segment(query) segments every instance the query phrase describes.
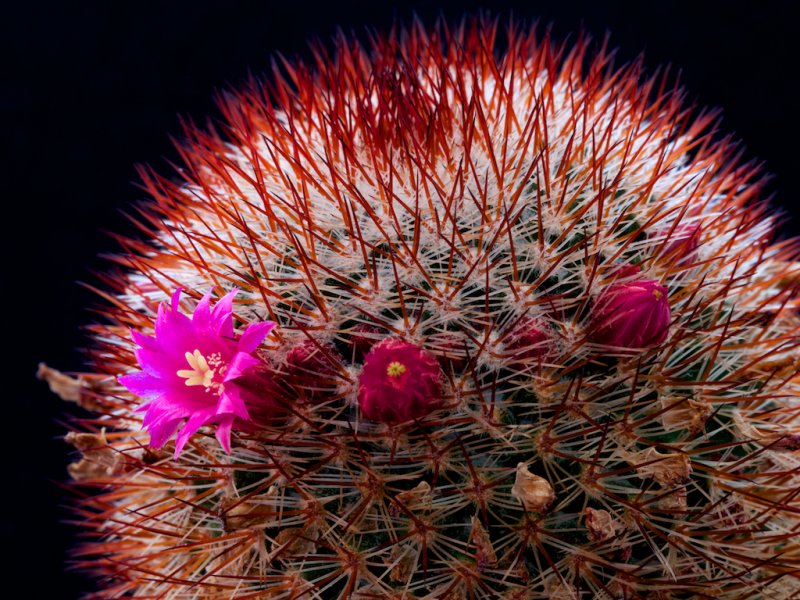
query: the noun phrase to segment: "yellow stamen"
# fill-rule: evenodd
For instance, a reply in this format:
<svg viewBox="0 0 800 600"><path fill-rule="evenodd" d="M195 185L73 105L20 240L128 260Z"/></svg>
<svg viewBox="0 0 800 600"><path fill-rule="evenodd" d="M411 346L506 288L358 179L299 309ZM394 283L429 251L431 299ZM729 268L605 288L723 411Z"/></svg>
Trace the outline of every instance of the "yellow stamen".
<svg viewBox="0 0 800 600"><path fill-rule="evenodd" d="M653 288L652 293L657 300L659 300L662 298L663 294L660 290L656 289L654 289Z"/></svg>
<svg viewBox="0 0 800 600"><path fill-rule="evenodd" d="M391 377L397 377L401 375L406 371L406 367L402 363L394 361L388 365L387 370L387 375Z"/></svg>
<svg viewBox="0 0 800 600"><path fill-rule="evenodd" d="M176 375L186 379L185 386L191 386L200 385L207 388L211 386L215 370L210 368L206 359L200 352L198 348L191 353L186 351L185 357L191 369L178 370Z"/></svg>

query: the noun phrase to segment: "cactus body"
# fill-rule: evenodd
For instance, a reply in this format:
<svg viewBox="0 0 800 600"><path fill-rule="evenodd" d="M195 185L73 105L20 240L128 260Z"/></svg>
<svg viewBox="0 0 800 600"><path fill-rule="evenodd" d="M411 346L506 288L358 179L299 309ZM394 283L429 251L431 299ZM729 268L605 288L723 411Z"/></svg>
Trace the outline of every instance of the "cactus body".
<svg viewBox="0 0 800 600"><path fill-rule="evenodd" d="M180 182L142 171L151 199L138 220L147 240L120 239L126 251L109 281L109 325L96 326L95 372L69 380L48 369L43 376L97 415L67 437L84 455L69 471L83 489L80 511L94 537L77 552L81 565L102 575L100 597L195 598L792 598L800 594L800 459L796 242L773 242L775 222L762 200L759 170L737 161L735 147L711 136L712 115L689 116L680 99L635 65L615 70L603 49L590 56L586 40L564 46L509 28L507 50L495 52L496 26L478 19L455 30L414 26L361 46L340 40L334 56L318 49L315 66L290 65L223 101L224 129L188 131ZM232 290L233 340L246 349L250 376L227 380L246 406L228 414L218 407L173 457L173 440L161 450L140 427L142 398L121 385L143 369L131 331L152 335L157 311L178 287L184 291L173 310L190 316L210 289L218 299ZM199 349L188 348L175 380L199 393L222 378ZM245 331L269 320L277 326L252 353ZM230 435L230 454L215 438Z"/></svg>

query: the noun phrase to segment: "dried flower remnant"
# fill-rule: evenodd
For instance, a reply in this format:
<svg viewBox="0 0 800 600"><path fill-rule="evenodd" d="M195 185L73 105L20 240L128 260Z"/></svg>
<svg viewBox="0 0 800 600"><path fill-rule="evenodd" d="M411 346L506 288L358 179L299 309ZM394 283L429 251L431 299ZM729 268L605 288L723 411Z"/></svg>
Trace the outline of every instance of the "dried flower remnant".
<svg viewBox="0 0 800 600"><path fill-rule="evenodd" d="M402 514L404 510L408 511L421 512L425 510L429 510L432 506L432 490L430 485L425 481L420 481L414 488L398 493L394 502L389 505L389 513L393 516L398 516Z"/></svg>
<svg viewBox="0 0 800 600"><path fill-rule="evenodd" d="M57 395L63 400L75 403L84 409L92 411L102 409L94 397L95 393L93 389L102 380L109 380L108 376L93 374L80 374L76 377L72 377L48 366L44 363L39 363L37 371L37 378L46 382L53 393Z"/></svg>
<svg viewBox="0 0 800 600"><path fill-rule="evenodd" d="M67 375L49 367L45 363L40 363L38 368L37 375L38 378L46 381L52 392L56 394L63 400L78 403L81 401L82 393L84 386L83 382L78 378L71 377Z"/></svg>
<svg viewBox="0 0 800 600"><path fill-rule="evenodd" d="M766 448L778 451L787 451L791 452L800 450L800 422L795 422L789 427L773 424L766 429L762 431L751 422L746 419L739 410L732 411L733 423L742 436L747 439L753 441Z"/></svg>
<svg viewBox="0 0 800 600"><path fill-rule="evenodd" d="M141 371L120 377L119 381L130 391L148 401L137 410L147 411L142 424L150 432L152 448L161 448L180 426L175 445L175 458L179 456L186 442L202 425L217 423L216 437L226 452L230 452L230 433L235 420L251 421L250 415L235 380L261 362L252 354L276 324L271 322L253 323L236 340L234 335L232 305L237 290L232 291L219 300L212 310L209 291L197 305L191 319L179 311L181 289L173 294L170 308L160 304L153 337L132 330L131 334L138 347L135 352Z"/></svg>
<svg viewBox="0 0 800 600"><path fill-rule="evenodd" d="M121 471L124 465L123 456L113 448L109 446L104 431L99 434L69 432L65 437L65 441L71 444L82 453L81 459L68 465L68 471L71 477L77 481L106 478L111 477Z"/></svg>
<svg viewBox="0 0 800 600"><path fill-rule="evenodd" d="M691 434L696 434L702 430L713 411L711 406L688 397L664 396L660 398L660 415L665 431L669 432L685 430Z"/></svg>
<svg viewBox="0 0 800 600"><path fill-rule="evenodd" d="M625 528L623 524L613 517L607 510L599 509L587 508L584 515L588 536L592 542L603 542L617 537Z"/></svg>
<svg viewBox="0 0 800 600"><path fill-rule="evenodd" d="M580 600L580 597L574 586L568 583L562 579L557 577L552 577L545 582L549 600Z"/></svg>
<svg viewBox="0 0 800 600"><path fill-rule="evenodd" d="M515 480L510 494L520 501L527 511L537 513L542 513L549 507L555 498L555 493L553 488L547 480L535 474L531 473L525 463L519 462L516 468Z"/></svg>
<svg viewBox="0 0 800 600"><path fill-rule="evenodd" d="M651 478L666 488L671 488L684 483L688 480L692 472L691 460L685 454L677 453L662 453L655 448L651 447L643 451L627 455L627 460L633 466L640 477L645 478Z"/></svg>
<svg viewBox="0 0 800 600"><path fill-rule="evenodd" d="M319 533L314 526L309 527L303 527L287 528L282 530L278 533L272 546L272 552L273 556L279 556L283 555L294 556L312 554L315 550L317 546L316 542Z"/></svg>
<svg viewBox="0 0 800 600"><path fill-rule="evenodd" d="M492 544L491 538L478 517L473 516L471 520L471 529L470 540L474 548L476 563L479 570L483 570L489 567L494 567L497 563L497 556Z"/></svg>
<svg viewBox="0 0 800 600"><path fill-rule="evenodd" d="M416 554L418 554L411 543L394 545L386 561L387 565L391 568L389 576L392 581L400 583L408 582L413 576L416 565Z"/></svg>

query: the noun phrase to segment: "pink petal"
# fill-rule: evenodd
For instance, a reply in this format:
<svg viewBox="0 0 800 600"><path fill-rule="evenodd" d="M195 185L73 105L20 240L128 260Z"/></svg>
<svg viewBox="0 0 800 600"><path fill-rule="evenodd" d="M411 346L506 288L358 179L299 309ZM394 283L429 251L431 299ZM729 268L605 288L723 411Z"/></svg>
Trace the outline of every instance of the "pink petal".
<svg viewBox="0 0 800 600"><path fill-rule="evenodd" d="M211 327L211 316L210 305L211 291L208 291L202 298L195 309L192 318L192 322L194 329L209 330Z"/></svg>
<svg viewBox="0 0 800 600"><path fill-rule="evenodd" d="M187 367L185 356L176 353L168 354L161 352L154 352L143 348L133 351L141 368L147 374L160 379L169 379L177 377L177 370Z"/></svg>
<svg viewBox="0 0 800 600"><path fill-rule="evenodd" d="M435 357L423 348L397 339L388 338L373 346L367 355L359 379L359 387L358 400L362 415L371 420L386 422L397 422L423 417L439 407L441 403L441 372L439 364ZM400 373L391 375L387 369L395 361L406 368Z"/></svg>
<svg viewBox="0 0 800 600"><path fill-rule="evenodd" d="M606 319L600 324L602 330L615 330L616 332L625 331L634 324L629 317L636 312L634 308L623 309L620 307L612 306L607 309L603 315ZM613 335L613 337L619 337L619 335Z"/></svg>
<svg viewBox="0 0 800 600"><path fill-rule="evenodd" d="M239 341L239 352L251 353L258 347L263 340L274 328L276 324L270 321L249 324L243 333Z"/></svg>
<svg viewBox="0 0 800 600"><path fill-rule="evenodd" d="M150 438L150 447L156 449L161 448L169 439L172 436L181 420L182 419L172 419L163 421L147 428Z"/></svg>
<svg viewBox="0 0 800 600"><path fill-rule="evenodd" d="M233 301L239 290L234 290L223 296L212 308L211 291L204 295L190 317L180 312L181 289L177 289L172 297L171 304L160 303L154 326L156 336L148 336L132 330L131 337L138 347L134 350L141 372L127 374L118 379L131 392L147 400L135 410L145 412L142 426L150 432L152 447L160 447L177 431L175 456L179 455L191 436L203 425L216 422L218 439L225 449L229 452L231 432L234 422L252 421L240 387L232 381L254 367L264 364L251 354L276 325L270 322L256 323L247 327L239 340L235 339L232 313ZM177 375L178 371L189 368L185 355L196 350L205 356L217 354L229 365L221 383L218 374L216 382L225 384L225 391L219 396L211 390L196 386L186 386L184 378Z"/></svg>
<svg viewBox="0 0 800 600"><path fill-rule="evenodd" d="M147 411L142 424L146 426L151 423L164 418L180 419L209 408L209 402L203 397L203 393L187 389L183 390L168 390L158 397L136 410L146 409Z"/></svg>
<svg viewBox="0 0 800 600"><path fill-rule="evenodd" d="M160 396L164 391L164 386L163 381L144 372L136 372L118 378L119 383L135 395L145 398L150 398Z"/></svg>
<svg viewBox="0 0 800 600"><path fill-rule="evenodd" d="M211 319L210 325L217 336L231 338L234 336L232 312L233 299L238 294L239 290L235 288L219 300L214 307L210 315Z"/></svg>
<svg viewBox="0 0 800 600"><path fill-rule="evenodd" d="M219 415L234 415L245 420L251 420L244 401L238 388L233 382L226 385L225 392L221 395L215 411Z"/></svg>
<svg viewBox="0 0 800 600"><path fill-rule="evenodd" d="M229 364L224 381L229 381L241 376L245 371L260 364L260 361L256 359L252 356L243 352L237 352Z"/></svg>
<svg viewBox="0 0 800 600"><path fill-rule="evenodd" d="M137 412L144 410L146 411L143 421L143 427L148 428L156 426L160 423L171 420L179 420L187 416L187 412L182 410L176 410L168 406L163 400L164 396L161 396L137 409Z"/></svg>
<svg viewBox="0 0 800 600"><path fill-rule="evenodd" d="M178 287L174 293L171 300L171 306L173 312L179 312L179 307L180 297L182 292L182 288Z"/></svg>
<svg viewBox="0 0 800 600"><path fill-rule="evenodd" d="M177 459L185 445L193 434L202 426L209 421L209 415L205 412L200 412L192 415L178 433L176 440L174 458Z"/></svg>
<svg viewBox="0 0 800 600"><path fill-rule="evenodd" d="M160 348L169 351L178 349L187 336L193 336L193 331L191 321L187 316L179 312L168 310L163 304L159 306L158 316L155 323L155 336Z"/></svg>
<svg viewBox="0 0 800 600"><path fill-rule="evenodd" d="M132 339L138 346L151 350L156 350L160 347L156 339L150 336L141 333L135 330L131 329L130 332Z"/></svg>
<svg viewBox="0 0 800 600"><path fill-rule="evenodd" d="M229 455L231 451L230 439L232 426L235 418L231 416L222 419L219 423L215 434L217 439L224 450Z"/></svg>

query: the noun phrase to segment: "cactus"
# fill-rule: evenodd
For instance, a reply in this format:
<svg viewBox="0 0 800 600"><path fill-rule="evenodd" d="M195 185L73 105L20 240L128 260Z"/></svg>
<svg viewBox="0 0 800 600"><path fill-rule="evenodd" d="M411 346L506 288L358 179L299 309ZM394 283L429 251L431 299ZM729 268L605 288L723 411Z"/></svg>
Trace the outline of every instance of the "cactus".
<svg viewBox="0 0 800 600"><path fill-rule="evenodd" d="M503 33L494 22L476 18L457 27L413 25L359 44L341 36L332 52L316 46L312 65L284 62L264 81L222 97L223 126L204 130L188 126L178 181L141 170L150 199L135 219L142 239L119 237L123 250L105 281L108 323L94 326L93 372L70 377L43 366L41 374L56 392L92 411L66 438L81 454L69 470L81 499L74 505L90 536L76 551L76 563L99 576L98 597L197 598L796 598L800 593L800 421L798 243L775 240L776 218L763 200L763 174L728 141L715 138L715 114L686 110L680 91L668 91L665 77L644 75L640 62L616 69L605 46L593 50L585 37L563 45L511 24ZM168 335L167 320L196 342Z"/></svg>

